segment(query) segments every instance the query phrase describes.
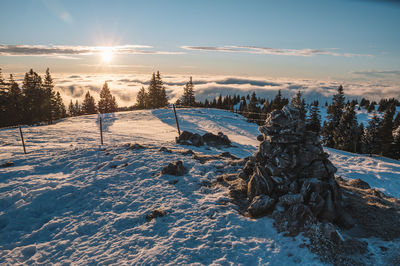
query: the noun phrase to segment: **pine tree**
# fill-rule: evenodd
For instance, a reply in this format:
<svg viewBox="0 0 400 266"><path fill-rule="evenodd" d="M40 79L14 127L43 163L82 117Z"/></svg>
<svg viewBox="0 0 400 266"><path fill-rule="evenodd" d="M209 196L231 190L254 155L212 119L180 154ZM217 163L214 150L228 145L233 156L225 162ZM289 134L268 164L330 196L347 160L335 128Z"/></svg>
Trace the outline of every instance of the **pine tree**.
<svg viewBox="0 0 400 266"><path fill-rule="evenodd" d="M318 103L318 101L314 101L312 104L309 117L307 120L307 124L306 122L307 129L316 133L319 134L321 130L321 118Z"/></svg>
<svg viewBox="0 0 400 266"><path fill-rule="evenodd" d="M71 100L69 104L68 109L69 116L73 117L74 116L76 115L75 108L75 107L72 100Z"/></svg>
<svg viewBox="0 0 400 266"><path fill-rule="evenodd" d="M146 108L157 108L158 93L157 89L157 85L156 76L154 72L153 74L148 88L147 97Z"/></svg>
<svg viewBox="0 0 400 266"><path fill-rule="evenodd" d="M76 100L74 108L75 108L76 116L78 116L82 114L81 106L78 101L79 100Z"/></svg>
<svg viewBox="0 0 400 266"><path fill-rule="evenodd" d="M97 109L94 97L90 95L90 93L88 90L87 93L85 95L85 97L82 106L82 113L85 114L95 114L97 113Z"/></svg>
<svg viewBox="0 0 400 266"><path fill-rule="evenodd" d="M183 89L184 92L183 93L182 99L181 101L184 106L193 106L195 105L194 86L192 81L192 77L191 76L189 82L186 83Z"/></svg>
<svg viewBox="0 0 400 266"><path fill-rule="evenodd" d="M281 90L279 90L277 94L271 103L271 108L272 112L274 110L278 110L282 109L284 105L285 105L281 94Z"/></svg>
<svg viewBox="0 0 400 266"><path fill-rule="evenodd" d="M374 111L375 111L375 103L373 102L371 102L368 107L367 110L368 113L370 113Z"/></svg>
<svg viewBox="0 0 400 266"><path fill-rule="evenodd" d="M261 111L261 115L260 118L264 124L265 122L265 121L269 112L271 111L270 103L269 103L268 100L264 101L263 106Z"/></svg>
<svg viewBox="0 0 400 266"><path fill-rule="evenodd" d="M342 116L336 129L333 134L334 143L336 148L343 150L352 152L356 152L359 133L358 131L359 129L354 108L351 104L346 106L345 112L342 115Z"/></svg>
<svg viewBox="0 0 400 266"><path fill-rule="evenodd" d="M166 90L164 86L162 86L160 96L160 102L159 107L164 107L168 106L169 102L168 103L168 98L166 92Z"/></svg>
<svg viewBox="0 0 400 266"><path fill-rule="evenodd" d="M101 91L100 92L100 99L98 103L98 109L100 113L109 113L116 112L117 110L117 105L115 97L112 95L108 86L107 82L105 82Z"/></svg>
<svg viewBox="0 0 400 266"><path fill-rule="evenodd" d="M334 134L340 135L340 132L337 132L339 123L342 116L345 104L345 100L344 93L342 85L340 85L337 90L337 94L333 95L332 104L328 106L327 113L328 122L325 125L322 131L324 144L329 147L338 147L334 140Z"/></svg>
<svg viewBox="0 0 400 266"><path fill-rule="evenodd" d="M372 119L368 122L368 125L364 130L362 134L361 140L362 144L362 152L365 153L370 154L370 156L373 154L378 154L379 152L381 139L380 138L379 130L381 123L381 121L375 112L374 115Z"/></svg>
<svg viewBox="0 0 400 266"><path fill-rule="evenodd" d="M9 119L7 115L7 107L8 103L7 92L7 85L4 80L2 74L2 70L0 67L0 127L3 126L9 125L10 123Z"/></svg>
<svg viewBox="0 0 400 266"><path fill-rule="evenodd" d="M392 136L393 134L393 155L392 153L393 158L398 159L399 161L400 157L400 125L394 129Z"/></svg>
<svg viewBox="0 0 400 266"><path fill-rule="evenodd" d="M145 90L143 86L142 87L139 91L136 97L136 108L139 109L144 109L146 106L146 101L147 95Z"/></svg>
<svg viewBox="0 0 400 266"><path fill-rule="evenodd" d="M35 72L31 69L27 74L26 72L24 79L22 88L23 88L24 99L24 103L23 105L25 109L24 112L25 116L24 118L25 122L30 124L35 123L42 121L46 118L44 115L45 114L43 106L42 101L44 97L44 92L42 88L42 80L40 76Z"/></svg>
<svg viewBox="0 0 400 266"><path fill-rule="evenodd" d="M292 98L292 105L299 110L300 114L300 120L301 118L304 122L306 118L306 113L305 102L300 91L298 91L295 97Z"/></svg>
<svg viewBox="0 0 400 266"><path fill-rule="evenodd" d="M156 89L157 94L157 98L156 105L157 108L164 107L168 105L168 99L166 94L166 90L164 85L159 71L157 71L156 79L156 83L157 91Z"/></svg>
<svg viewBox="0 0 400 266"><path fill-rule="evenodd" d="M53 80L50 74L49 69L47 67L46 71L42 86L44 96L43 99L43 105L44 117L46 121L50 124L52 123L54 110L55 106L54 107L55 97L55 92L53 91L54 87Z"/></svg>
<svg viewBox="0 0 400 266"><path fill-rule="evenodd" d="M396 128L399 126L400 126L400 112L398 113L397 114L393 121L393 127Z"/></svg>
<svg viewBox="0 0 400 266"><path fill-rule="evenodd" d="M393 137L392 133L393 129L393 117L395 113L395 107L392 103L386 110L379 130L380 131L381 143L381 154L384 156L390 157L391 155L391 146L393 141Z"/></svg>
<svg viewBox="0 0 400 266"><path fill-rule="evenodd" d="M258 106L258 102L255 91L253 92L250 99L249 103L247 107L247 111L245 112L245 116L246 116L248 121L251 122L257 123L260 118L261 112L259 107Z"/></svg>
<svg viewBox="0 0 400 266"><path fill-rule="evenodd" d="M221 109L222 109L222 104L223 106L222 101L222 96L220 93L216 104L216 108Z"/></svg>
<svg viewBox="0 0 400 266"><path fill-rule="evenodd" d="M57 120L63 118L67 116L66 109L61 97L60 93L58 92L56 92L55 102L55 106L54 119Z"/></svg>
<svg viewBox="0 0 400 266"><path fill-rule="evenodd" d="M6 114L7 112L8 125L15 125L20 124L22 123L23 115L23 97L22 92L18 85L15 81L12 74L10 74L10 77L8 85L9 87L7 94L7 107Z"/></svg>
<svg viewBox="0 0 400 266"><path fill-rule="evenodd" d="M148 89L146 100L146 108L157 108L164 107L168 105L168 99L166 94L166 90L163 84L163 82L160 74L158 70L157 74L153 73Z"/></svg>

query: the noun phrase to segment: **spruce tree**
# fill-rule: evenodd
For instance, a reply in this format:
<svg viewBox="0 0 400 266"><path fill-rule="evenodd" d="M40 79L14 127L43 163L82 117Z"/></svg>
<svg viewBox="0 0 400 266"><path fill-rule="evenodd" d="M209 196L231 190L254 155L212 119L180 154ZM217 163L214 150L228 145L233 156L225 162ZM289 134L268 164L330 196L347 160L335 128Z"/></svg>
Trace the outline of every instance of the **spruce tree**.
<svg viewBox="0 0 400 266"><path fill-rule="evenodd" d="M292 98L292 105L299 110L300 114L300 117L304 122L306 118L306 113L305 102L300 91L298 91L295 97Z"/></svg>
<svg viewBox="0 0 400 266"><path fill-rule="evenodd" d="M268 114L271 110L270 104L267 99L265 102L264 100L263 106L261 112L261 114L260 119L265 122L266 119Z"/></svg>
<svg viewBox="0 0 400 266"><path fill-rule="evenodd" d="M221 109L222 109L222 104L223 106L222 101L222 96L220 93L216 104L216 108Z"/></svg>
<svg viewBox="0 0 400 266"><path fill-rule="evenodd" d="M312 131L318 134L320 133L321 129L321 118L318 103L318 101L314 101L312 104L309 117L306 124L308 130Z"/></svg>
<svg viewBox="0 0 400 266"><path fill-rule="evenodd" d="M146 108L157 108L158 95L159 95L158 91L157 90L157 85L156 76L154 72L153 74L148 88L147 97Z"/></svg>
<svg viewBox="0 0 400 266"><path fill-rule="evenodd" d="M97 113L97 109L94 97L90 95L90 93L88 90L87 93L85 95L85 97L82 106L82 113L85 114L95 114Z"/></svg>
<svg viewBox="0 0 400 266"><path fill-rule="evenodd" d="M184 106L193 106L195 105L194 86L192 81L192 77L191 76L189 82L186 83L183 89L184 92L183 93L182 99L181 101Z"/></svg>
<svg viewBox="0 0 400 266"><path fill-rule="evenodd" d="M168 103L168 98L166 92L166 90L164 86L162 86L160 94L160 102L159 107L164 107L168 106L169 102Z"/></svg>
<svg viewBox="0 0 400 266"><path fill-rule="evenodd" d="M400 113L399 111L393 121L393 128L398 128L396 127L400 126Z"/></svg>
<svg viewBox="0 0 400 266"><path fill-rule="evenodd" d="M392 133L393 129L393 117L395 113L395 108L394 104L392 104L386 109L379 131L380 131L381 143L381 154L384 156L390 157L392 148L391 147L393 141L393 137Z"/></svg>
<svg viewBox="0 0 400 266"><path fill-rule="evenodd" d="M69 104L68 109L69 116L73 117L74 116L76 115L75 107L73 103L72 98Z"/></svg>
<svg viewBox="0 0 400 266"><path fill-rule="evenodd" d="M9 87L7 94L7 108L6 112L8 121L7 125L17 125L22 123L23 117L23 97L22 92L18 85L15 81L12 74L10 74L10 77L8 85Z"/></svg>
<svg viewBox="0 0 400 266"><path fill-rule="evenodd" d="M156 80L156 84L157 90L156 88L157 95L156 108L164 107L168 105L168 100L165 87L164 85L159 71L157 71Z"/></svg>
<svg viewBox="0 0 400 266"><path fill-rule="evenodd" d="M333 133L333 137L336 148L343 150L352 152L356 152L359 133L359 129L355 112L353 107L350 103L349 105L347 105L344 113L343 113L338 125L335 129Z"/></svg>
<svg viewBox="0 0 400 266"><path fill-rule="evenodd" d="M57 120L66 117L67 115L66 109L60 94L59 92L56 92L55 103L55 108L54 119Z"/></svg>
<svg viewBox="0 0 400 266"><path fill-rule="evenodd" d="M380 143L381 141L380 137L379 130L381 123L381 121L375 112L372 118L372 119L368 121L368 125L364 130L362 134L361 140L362 144L362 152L370 155L374 154L378 154L380 151Z"/></svg>
<svg viewBox="0 0 400 266"><path fill-rule="evenodd" d="M35 72L31 69L28 73L26 73L23 81L23 85L24 103L23 105L25 109L24 112L25 116L24 118L25 122L30 124L35 123L42 121L46 118L44 114L45 114L43 106L42 101L44 97L44 92L42 88L42 80L40 76Z"/></svg>
<svg viewBox="0 0 400 266"><path fill-rule="evenodd" d="M109 87L107 82L105 82L101 91L100 92L100 99L98 103L98 109L100 113L107 113L116 112L117 110L117 105L115 97L111 94Z"/></svg>
<svg viewBox="0 0 400 266"><path fill-rule="evenodd" d="M272 112L274 110L278 110L282 109L284 105L283 102L282 96L281 94L281 90L279 90L277 94L273 100L271 104L271 108Z"/></svg>
<svg viewBox="0 0 400 266"><path fill-rule="evenodd" d="M333 97L331 105L328 106L327 113L328 114L327 119L328 120L323 129L322 132L324 144L329 147L335 147L337 146L334 140L334 134L339 135L341 132L334 132L338 130L338 126L344 110L345 103L344 90L341 84L338 88L337 93Z"/></svg>
<svg viewBox="0 0 400 266"><path fill-rule="evenodd" d="M76 100L75 105L74 109L75 107L76 116L78 116L82 114L81 106L78 101L79 100Z"/></svg>
<svg viewBox="0 0 400 266"><path fill-rule="evenodd" d="M9 125L10 123L9 119L7 115L7 107L8 103L7 94L7 85L4 80L2 74L2 70L0 67L0 127L3 126Z"/></svg>
<svg viewBox="0 0 400 266"><path fill-rule="evenodd" d="M392 150L393 152L392 157L398 160L400 159L400 125L393 130L393 143Z"/></svg>
<svg viewBox="0 0 400 266"><path fill-rule="evenodd" d="M54 110L55 108L54 103L55 105L55 96L53 80L50 74L49 69L47 67L46 71L42 86L44 96L43 99L43 105L44 117L46 121L50 124L52 123Z"/></svg>
<svg viewBox="0 0 400 266"><path fill-rule="evenodd" d="M138 93L136 97L136 108L139 109L144 109L146 106L146 101L147 95L145 90L143 86L142 86Z"/></svg>
<svg viewBox="0 0 400 266"><path fill-rule="evenodd" d="M258 102L255 91L253 92L250 99L249 103L247 107L247 110L245 114L246 117L249 122L253 122L257 123L260 118L261 112L259 107L258 106Z"/></svg>
<svg viewBox="0 0 400 266"><path fill-rule="evenodd" d="M368 107L367 110L368 113L370 113L374 111L375 111L375 103L373 102L371 102Z"/></svg>

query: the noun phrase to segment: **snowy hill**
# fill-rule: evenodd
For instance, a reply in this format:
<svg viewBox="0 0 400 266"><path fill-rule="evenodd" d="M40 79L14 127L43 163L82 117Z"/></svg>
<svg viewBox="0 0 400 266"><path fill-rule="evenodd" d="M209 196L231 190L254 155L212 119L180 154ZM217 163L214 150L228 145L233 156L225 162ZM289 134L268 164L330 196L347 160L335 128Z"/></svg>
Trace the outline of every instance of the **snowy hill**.
<svg viewBox="0 0 400 266"><path fill-rule="evenodd" d="M234 146L229 148L189 147L175 144L174 139L177 135L173 113L171 109L161 109L118 113L104 117L104 146L99 146L100 138L97 115L68 118L54 125L23 128L28 154L23 155L18 129L0 129L0 164L11 160L15 166L0 168L0 264L34 263L117 264L220 264L321 265L319 259L306 248L299 247L305 240L300 236L294 239L278 234L272 225L273 219L266 217L255 220L239 215L236 206L229 201L227 189L210 185L219 174L235 170L235 165L229 163L229 159L220 156L202 163L184 152L189 148L200 155L217 155L225 151L243 159L257 150L258 125L247 123L242 117L223 110L205 109L177 109L181 129L199 133L221 131L231 139ZM348 178L359 178L390 195L400 198L400 162L384 158L364 156L328 149L332 161L339 169L338 175ZM367 240L374 256L367 261L377 264L385 263L385 253L378 247L384 245L394 250L400 246L398 242L388 243L375 239ZM186 175L179 177L158 174L170 162L181 160L189 170ZM148 221L145 216L155 209L161 209L166 212L166 216ZM127 147L126 143L137 143L141 145Z"/></svg>

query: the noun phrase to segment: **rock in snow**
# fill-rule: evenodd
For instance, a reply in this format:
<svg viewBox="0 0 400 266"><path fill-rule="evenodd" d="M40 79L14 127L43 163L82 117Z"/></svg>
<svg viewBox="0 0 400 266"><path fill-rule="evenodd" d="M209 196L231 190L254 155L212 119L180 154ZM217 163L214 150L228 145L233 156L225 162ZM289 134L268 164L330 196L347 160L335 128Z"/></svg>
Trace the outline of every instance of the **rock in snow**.
<svg viewBox="0 0 400 266"><path fill-rule="evenodd" d="M196 133L192 133L187 131L183 131L180 135L180 136L176 138L176 143L184 145L191 145L199 147L205 144L209 146L230 146L231 142L228 137L221 132L220 133L219 131L217 135L207 132L202 136Z"/></svg>
<svg viewBox="0 0 400 266"><path fill-rule="evenodd" d="M167 174L171 175L180 176L184 175L187 171L186 166L185 168L182 161L177 161L173 163L170 163L165 167L161 170L162 174Z"/></svg>

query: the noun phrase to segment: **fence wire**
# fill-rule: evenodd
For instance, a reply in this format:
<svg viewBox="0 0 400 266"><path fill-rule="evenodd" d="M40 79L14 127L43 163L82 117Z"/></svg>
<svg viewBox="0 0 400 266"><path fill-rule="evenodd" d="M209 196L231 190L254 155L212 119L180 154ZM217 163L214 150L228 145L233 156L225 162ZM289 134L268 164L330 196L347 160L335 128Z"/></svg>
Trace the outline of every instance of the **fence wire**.
<svg viewBox="0 0 400 266"><path fill-rule="evenodd" d="M142 143L153 144L167 141L174 142L178 134L175 122L167 124L160 120L160 123L155 123L150 128L146 117L138 117L138 119L129 118L128 112L120 112L117 119L114 114L99 114L96 118L85 116L72 117L68 119L62 119L61 122L43 126L43 124L34 126L21 126L27 152L30 153L35 151L44 149L49 150L63 148L67 146L72 148L101 147L101 137L99 120L102 119L102 130L104 146L122 145L126 143ZM0 133L0 150L11 151L11 147L23 152L19 126L1 128ZM241 114L254 114L261 115L257 113L233 111L231 116L225 115L218 115L214 119L235 119L248 122L265 122L265 119L258 119L246 118ZM180 116L179 111L186 108L197 109L207 109L199 107L187 107L181 106L176 109L177 113L178 121L180 121ZM174 112L172 107L167 107L171 114L167 114L169 119L174 119ZM181 132L186 129L181 124ZM217 109L215 110L230 111L223 109ZM129 122L129 126L125 125ZM171 135L171 138L167 137Z"/></svg>

